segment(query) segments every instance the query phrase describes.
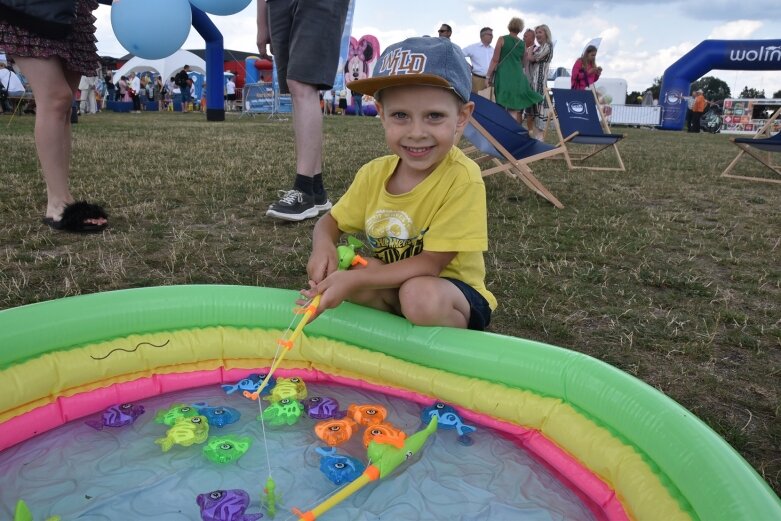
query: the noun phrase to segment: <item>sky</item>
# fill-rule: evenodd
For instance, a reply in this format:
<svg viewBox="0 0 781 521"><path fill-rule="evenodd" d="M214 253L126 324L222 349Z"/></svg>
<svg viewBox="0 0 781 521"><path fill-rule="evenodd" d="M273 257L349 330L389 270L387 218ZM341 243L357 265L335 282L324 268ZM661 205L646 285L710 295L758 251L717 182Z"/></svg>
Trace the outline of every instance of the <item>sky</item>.
<svg viewBox="0 0 781 521"><path fill-rule="evenodd" d="M549 2L526 0L356 0L352 35L358 38L364 35L375 35L383 47L412 36L434 35L442 22L453 26L452 41L462 47L479 41L479 29L485 26L493 27L495 38L505 34L510 18L517 16L524 20L526 28L547 23L556 43L552 66L570 69L583 50L584 44L593 38L602 37L596 62L603 67L603 77L626 79L629 91L644 92L671 65L705 39L778 39L781 35L781 0L709 0L704 2L671 0L556 0ZM245 10L230 16L210 16L223 35L225 48L256 53L256 0L252 0ZM781 71L740 71L712 70L706 76L715 76L727 83L734 98L747 86L764 91L768 98L781 89ZM121 56L126 53L113 34L110 21L110 7L101 5L95 13L97 17L98 50L101 55ZM204 48L204 41L192 28L183 49Z"/></svg>

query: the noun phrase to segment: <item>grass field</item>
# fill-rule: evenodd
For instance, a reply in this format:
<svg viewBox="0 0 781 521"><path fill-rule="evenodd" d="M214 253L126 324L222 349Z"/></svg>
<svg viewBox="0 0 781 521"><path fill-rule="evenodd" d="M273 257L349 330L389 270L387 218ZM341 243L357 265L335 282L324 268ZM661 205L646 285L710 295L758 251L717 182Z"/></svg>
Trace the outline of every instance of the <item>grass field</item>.
<svg viewBox="0 0 781 521"><path fill-rule="evenodd" d="M533 164L535 174L566 206L558 210L503 173L487 178L490 250L486 255L487 283L500 302L491 327L492 332L530 338L583 352L616 366L664 392L695 413L734 446L777 491L781 490L781 186L723 179L718 175L737 152L725 136L620 128L628 137L619 144L628 172L568 172L560 160ZM67 296L141 286L204 283L255 285L296 289L306 285L305 265L310 251L312 223L284 224L264 218L265 209L292 180L294 162L291 122L229 116L225 123L209 123L196 114L101 114L82 118L74 129L73 194L106 205L112 226L100 236L76 236L54 232L40 223L46 201L32 138L33 117L0 117L0 309ZM332 199L340 197L363 162L387 152L378 120L336 116L326 118L324 174ZM746 160L735 173L761 172Z"/></svg>

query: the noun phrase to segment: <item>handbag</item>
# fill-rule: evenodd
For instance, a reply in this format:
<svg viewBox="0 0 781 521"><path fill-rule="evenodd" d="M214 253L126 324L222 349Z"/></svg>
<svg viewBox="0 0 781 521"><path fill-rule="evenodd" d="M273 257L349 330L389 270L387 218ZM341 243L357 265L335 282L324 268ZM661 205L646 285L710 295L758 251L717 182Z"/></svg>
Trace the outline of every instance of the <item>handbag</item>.
<svg viewBox="0 0 781 521"><path fill-rule="evenodd" d="M71 31L76 15L76 0L0 0L0 19L49 39L64 39Z"/></svg>

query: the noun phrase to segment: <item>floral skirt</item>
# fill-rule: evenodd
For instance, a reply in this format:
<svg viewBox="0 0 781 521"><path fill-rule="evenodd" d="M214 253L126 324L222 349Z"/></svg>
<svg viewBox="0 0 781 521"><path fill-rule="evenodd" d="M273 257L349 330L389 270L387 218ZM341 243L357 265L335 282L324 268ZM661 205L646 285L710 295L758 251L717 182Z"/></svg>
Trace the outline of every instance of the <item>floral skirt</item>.
<svg viewBox="0 0 781 521"><path fill-rule="evenodd" d="M67 71L77 72L87 76L94 76L100 64L96 46L95 27L95 18L92 12L99 5L97 0L77 0L76 17L71 31L65 39L49 39L27 30L10 24L4 20L0 20L0 48L9 56L19 56L41 58L61 57Z"/></svg>

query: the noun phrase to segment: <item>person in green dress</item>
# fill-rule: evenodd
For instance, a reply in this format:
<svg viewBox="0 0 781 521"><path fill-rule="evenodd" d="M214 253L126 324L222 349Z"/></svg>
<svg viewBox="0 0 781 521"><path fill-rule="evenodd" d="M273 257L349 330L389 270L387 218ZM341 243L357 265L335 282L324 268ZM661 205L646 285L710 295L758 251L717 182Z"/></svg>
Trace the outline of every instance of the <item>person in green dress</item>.
<svg viewBox="0 0 781 521"><path fill-rule="evenodd" d="M524 43L518 35L524 29L524 23L522 19L515 17L510 20L508 27L509 34L502 37L498 40L487 75L488 84L494 86L495 101L510 112L521 123L520 117L523 110L543 101L543 97L532 88L523 70Z"/></svg>

